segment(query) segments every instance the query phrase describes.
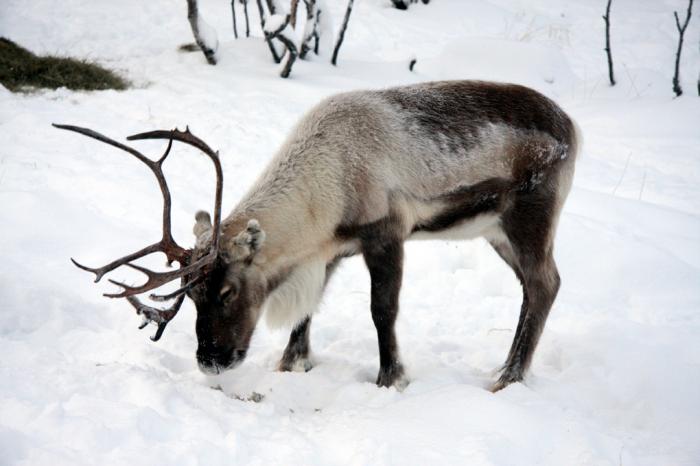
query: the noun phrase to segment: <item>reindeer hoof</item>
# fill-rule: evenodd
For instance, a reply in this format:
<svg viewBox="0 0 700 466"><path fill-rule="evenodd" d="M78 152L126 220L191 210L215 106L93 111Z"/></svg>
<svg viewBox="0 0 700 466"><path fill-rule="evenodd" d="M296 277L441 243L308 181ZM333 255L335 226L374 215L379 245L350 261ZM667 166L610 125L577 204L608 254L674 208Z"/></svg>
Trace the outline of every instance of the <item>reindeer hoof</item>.
<svg viewBox="0 0 700 466"><path fill-rule="evenodd" d="M306 372L310 371L313 367L311 360L307 357L300 357L293 360L284 359L279 362L278 367L278 371L283 372Z"/></svg>
<svg viewBox="0 0 700 466"><path fill-rule="evenodd" d="M403 366L400 364L396 364L386 368L380 368L376 383L377 386L382 387L395 387L398 391L402 391L409 383L409 380L405 376Z"/></svg>
<svg viewBox="0 0 700 466"><path fill-rule="evenodd" d="M512 383L521 382L523 378L522 373L513 373L507 369L501 376L496 383L494 383L490 388L491 393L495 393L503 389Z"/></svg>

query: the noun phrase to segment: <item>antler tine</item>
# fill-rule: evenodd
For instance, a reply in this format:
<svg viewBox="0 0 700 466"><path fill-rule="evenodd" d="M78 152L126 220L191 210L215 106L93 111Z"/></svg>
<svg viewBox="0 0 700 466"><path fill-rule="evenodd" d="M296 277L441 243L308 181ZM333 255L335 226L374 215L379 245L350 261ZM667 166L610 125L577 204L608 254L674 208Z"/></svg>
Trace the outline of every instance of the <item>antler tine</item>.
<svg viewBox="0 0 700 466"><path fill-rule="evenodd" d="M167 325L177 314L184 301L185 295L181 294L170 308L162 309L158 309L142 303L138 298L131 296L126 297L129 303L136 309L136 313L143 316L143 321L139 328L142 329L149 323L155 323L158 327L155 335L150 337L153 342L158 341L161 337Z"/></svg>
<svg viewBox="0 0 700 466"><path fill-rule="evenodd" d="M221 219L221 208L223 185L223 174L218 153L210 148L209 145L189 131L187 126L185 131L181 131L174 129L170 131L158 130L136 134L127 137L127 140L160 139L165 139L176 140L192 146L204 152L212 161L215 167L217 180L215 196L214 217L212 243L212 250L218 249L219 234Z"/></svg>
<svg viewBox="0 0 700 466"><path fill-rule="evenodd" d="M139 286L130 286L112 279L108 280L112 283L123 288L125 290L119 293L105 293L104 297L117 298L126 297L150 291L178 278L195 273L199 271L216 260L217 254L217 250L211 250L208 254L191 264L169 272L156 272L130 262L123 264L145 274L148 278L146 282Z"/></svg>
<svg viewBox="0 0 700 466"><path fill-rule="evenodd" d="M162 139L173 139L193 146L213 157L218 159L218 153L209 147L210 146L189 131L189 127L186 127L186 131L181 131L176 128L172 130L157 130L140 133L128 136L126 140Z"/></svg>
<svg viewBox="0 0 700 466"><path fill-rule="evenodd" d="M162 302L168 301L176 297L186 293L195 286L200 283L204 276L200 275L194 279L189 282L185 285L178 289L173 292L167 294L161 295L153 293L149 295L149 298L155 301Z"/></svg>
<svg viewBox="0 0 700 466"><path fill-rule="evenodd" d="M150 167L153 163L151 160L138 151L134 149L93 130L87 128L70 125L57 124L53 123L52 124L55 128L76 132L116 147L131 154Z"/></svg>
<svg viewBox="0 0 700 466"><path fill-rule="evenodd" d="M164 200L163 209L163 231L161 240L138 251L111 262L103 267L93 268L85 266L72 259L73 263L80 268L95 274L97 282L107 273L138 258L157 252L165 252L169 264L176 260L181 263L186 262L189 255L188 251L181 247L174 241L171 231L171 195L161 167L163 161L169 153L172 146L172 139L170 140L165 152L158 161L153 161L132 147L127 146L91 129L70 125L52 124L57 128L79 133L118 148L133 155L150 169L156 178Z"/></svg>
<svg viewBox="0 0 700 466"><path fill-rule="evenodd" d="M96 274L95 283L99 282L105 274L129 262L161 250L161 241L150 245L140 250L116 260L102 267L96 268L88 267L77 262L75 259L71 258L72 263L80 269Z"/></svg>

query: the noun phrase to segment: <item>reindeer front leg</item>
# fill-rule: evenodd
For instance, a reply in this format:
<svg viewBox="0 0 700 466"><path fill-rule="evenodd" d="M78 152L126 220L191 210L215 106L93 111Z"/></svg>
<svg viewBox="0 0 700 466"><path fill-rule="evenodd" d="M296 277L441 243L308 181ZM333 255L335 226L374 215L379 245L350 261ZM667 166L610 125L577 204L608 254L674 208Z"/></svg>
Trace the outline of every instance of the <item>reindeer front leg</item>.
<svg viewBox="0 0 700 466"><path fill-rule="evenodd" d="M401 240L395 237L374 237L362 239L363 255L371 276L371 313L377 331L379 348L380 368L376 383L380 387L396 386L399 390L404 388L408 381L404 378L404 370L400 361L394 327L398 311L398 300L402 279L403 245Z"/></svg>
<svg viewBox="0 0 700 466"><path fill-rule="evenodd" d="M298 371L302 370L306 372L312 369L313 365L309 357L310 345L310 336L311 314L301 319L295 326L290 334L289 340L282 357L278 365L278 370L283 372ZM337 267L341 258L338 257L326 264L324 290Z"/></svg>
<svg viewBox="0 0 700 466"><path fill-rule="evenodd" d="M311 316L306 316L296 324L290 335L289 341L278 366L278 370L283 372L298 371L303 371L308 372L312 367L309 357L309 337L311 320Z"/></svg>

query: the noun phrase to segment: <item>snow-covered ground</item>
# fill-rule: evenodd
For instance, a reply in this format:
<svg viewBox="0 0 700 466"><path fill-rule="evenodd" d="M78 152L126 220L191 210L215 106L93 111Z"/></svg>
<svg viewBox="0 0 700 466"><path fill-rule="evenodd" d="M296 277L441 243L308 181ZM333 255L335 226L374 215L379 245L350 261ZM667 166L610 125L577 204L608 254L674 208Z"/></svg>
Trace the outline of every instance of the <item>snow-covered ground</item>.
<svg viewBox="0 0 700 466"><path fill-rule="evenodd" d="M39 53L58 53L95 59L126 74L136 86L128 91L87 93L62 90L16 95L0 89L0 464L51 465L104 464L248 464L699 465L700 456L700 100L694 92L700 64L697 47L700 11L691 19L682 64L684 97L673 99L671 81L676 35L672 10L686 11L686 0L614 0L612 36L618 86L608 87L603 48L603 1L507 0L436 0L400 13L383 0L357 1L337 69L327 64L329 56L295 64L290 80L278 79L252 7L253 38L233 41L228 0L200 1L200 11L219 34L218 66L207 66L201 53L179 54L176 46L192 40L184 1L3 0L0 4L0 33ZM524 83L552 97L577 119L585 133L585 147L559 229L556 257L564 281L526 381L494 394L486 390L509 347L520 306L520 289L513 275L484 241L415 243L409 246L397 333L411 384L402 392L373 385L378 365L375 333L369 313L369 280L360 258L349 259L333 279L311 330L315 367L307 374L275 372L288 333L259 327L244 365L217 378L207 378L195 368L194 307L188 302L158 344L149 341L128 303L101 298L109 284L92 285L90 276L69 264L70 255L96 266L157 239L160 229L160 196L149 172L127 155L80 136L52 129L52 121L87 126L117 138L141 131L187 125L222 153L226 182L223 204L230 209L270 158L296 119L323 96L346 90L447 78L483 78ZM168 160L167 171L174 195L174 231L179 241L191 244L192 213L213 203L213 174L207 159L180 147L182 154ZM346 2L327 0L330 16L338 25ZM156 155L163 145L140 142L139 147ZM406 68L411 57L418 59L414 74ZM260 402L245 401L255 392L264 396Z"/></svg>

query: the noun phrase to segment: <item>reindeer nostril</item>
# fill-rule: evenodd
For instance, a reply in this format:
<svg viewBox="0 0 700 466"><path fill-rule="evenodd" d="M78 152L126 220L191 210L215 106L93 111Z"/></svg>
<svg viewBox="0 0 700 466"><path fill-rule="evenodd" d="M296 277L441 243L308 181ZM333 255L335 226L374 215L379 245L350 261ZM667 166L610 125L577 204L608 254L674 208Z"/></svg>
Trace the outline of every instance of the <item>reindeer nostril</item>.
<svg viewBox="0 0 700 466"><path fill-rule="evenodd" d="M234 358L233 357L234 361L240 361L244 359L247 353L247 350L241 349L237 349L239 350L235 350L233 354Z"/></svg>

